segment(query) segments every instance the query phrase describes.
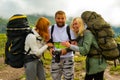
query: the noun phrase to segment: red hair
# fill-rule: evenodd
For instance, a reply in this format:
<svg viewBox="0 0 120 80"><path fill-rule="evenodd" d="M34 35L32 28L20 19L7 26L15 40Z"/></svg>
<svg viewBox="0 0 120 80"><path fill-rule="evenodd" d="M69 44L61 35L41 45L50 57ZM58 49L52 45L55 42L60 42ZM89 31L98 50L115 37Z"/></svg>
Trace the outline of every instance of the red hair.
<svg viewBox="0 0 120 80"><path fill-rule="evenodd" d="M39 18L37 22L35 27L37 27L35 29L38 33L43 39L48 40L50 38L49 33L48 27L50 26L50 21L46 18L44 17L40 17L42 18Z"/></svg>

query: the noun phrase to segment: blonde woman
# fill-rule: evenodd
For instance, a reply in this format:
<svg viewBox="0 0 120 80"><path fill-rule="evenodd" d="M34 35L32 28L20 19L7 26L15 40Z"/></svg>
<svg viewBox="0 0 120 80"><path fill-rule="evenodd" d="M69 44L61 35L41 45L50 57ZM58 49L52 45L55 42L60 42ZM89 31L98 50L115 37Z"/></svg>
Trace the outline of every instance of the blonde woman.
<svg viewBox="0 0 120 80"><path fill-rule="evenodd" d="M97 42L94 36L90 30L87 30L82 19L79 17L75 18L74 18L71 24L71 28L75 33L77 37L80 36L79 40L78 41L78 45L73 45L68 42L63 42L62 44L72 50L80 52L81 55L86 56L86 71L85 80L94 80L92 79L97 80L103 80L104 71L105 71L107 64L106 65L106 60L99 54L98 53L94 55L92 54L91 53L95 51L97 49L99 49Z"/></svg>
<svg viewBox="0 0 120 80"><path fill-rule="evenodd" d="M40 58L41 58L41 56L48 47L48 46L52 46L52 44L51 43L47 43L47 42L49 39L50 38L48 28L50 24L50 22L47 18L43 17L39 18L35 26L35 28L31 31L33 31L33 35L32 33L30 34L28 34L27 38L26 36L25 46L25 50L30 52L29 53L29 55L28 53L26 57L25 58L25 66L26 80L46 80L45 78L45 74L43 66L43 64Z"/></svg>
<svg viewBox="0 0 120 80"><path fill-rule="evenodd" d="M81 19L78 17L76 17L76 19L75 17L71 23L71 26L70 27L74 32L77 38L77 36L83 36L83 34L82 34L85 29L85 27L83 26L85 26L82 20L83 19Z"/></svg>

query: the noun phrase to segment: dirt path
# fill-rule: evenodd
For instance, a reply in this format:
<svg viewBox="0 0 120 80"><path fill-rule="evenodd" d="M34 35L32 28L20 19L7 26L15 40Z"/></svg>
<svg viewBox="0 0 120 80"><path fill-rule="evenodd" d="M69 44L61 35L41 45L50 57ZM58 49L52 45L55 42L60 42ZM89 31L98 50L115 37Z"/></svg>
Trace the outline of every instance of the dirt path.
<svg viewBox="0 0 120 80"><path fill-rule="evenodd" d="M1 64L0 71L0 80L20 80L20 78L24 73L24 69L23 68L17 69L9 67L11 66L4 65L4 59L2 58L0 58L0 66Z"/></svg>
<svg viewBox="0 0 120 80"><path fill-rule="evenodd" d="M13 68L12 68L9 66L4 65L4 63L3 58L0 58L0 66L3 66L1 67L0 68L0 80L22 80L20 79L22 75L23 77L24 72L24 68L17 69ZM107 68L105 72L105 80L120 80L120 75L110 75L109 72L109 68ZM82 75L84 76L85 72L80 72L79 78L81 74ZM83 80L81 78L78 79ZM26 79L21 79L24 80Z"/></svg>
<svg viewBox="0 0 120 80"><path fill-rule="evenodd" d="M106 80L120 80L120 75L110 75L109 73L109 69L106 69L105 74L104 72L105 76L104 74Z"/></svg>

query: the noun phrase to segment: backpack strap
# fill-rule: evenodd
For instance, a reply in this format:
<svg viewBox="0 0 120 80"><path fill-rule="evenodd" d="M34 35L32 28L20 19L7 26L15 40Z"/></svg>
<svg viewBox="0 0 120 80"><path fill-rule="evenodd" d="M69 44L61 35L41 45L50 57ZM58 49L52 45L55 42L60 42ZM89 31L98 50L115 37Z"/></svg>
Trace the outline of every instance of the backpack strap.
<svg viewBox="0 0 120 80"><path fill-rule="evenodd" d="M66 30L69 40L73 40L71 38L70 32L70 29L69 25L67 25ZM47 42L52 42L53 44L53 36L52 36L54 28L54 25L52 25L51 30L51 39ZM72 50L68 48L67 49L66 48L67 52L73 51ZM74 51L73 53L75 53Z"/></svg>
<svg viewBox="0 0 120 80"><path fill-rule="evenodd" d="M26 53L26 55L27 53L28 55L31 50L31 48L29 48L29 49Z"/></svg>
<svg viewBox="0 0 120 80"><path fill-rule="evenodd" d="M70 27L68 26L67 25L66 30L69 40L73 40L71 38L70 31ZM52 36L54 29L54 25L52 25L51 30L51 42L53 42L53 36Z"/></svg>
<svg viewBox="0 0 120 80"><path fill-rule="evenodd" d="M70 28L71 27L67 26L66 31L70 41L71 39L72 41L70 33Z"/></svg>
<svg viewBox="0 0 120 80"><path fill-rule="evenodd" d="M54 25L52 25L51 30L51 42L53 42L53 36L52 36L54 28Z"/></svg>
<svg viewBox="0 0 120 80"><path fill-rule="evenodd" d="M29 48L27 52L26 50L26 56L27 54L28 56L26 57L30 58L31 57L35 59L39 59L38 58L35 54L32 54L28 55L29 54L31 50L31 48ZM36 40L41 41L43 40L41 39L40 39L37 37L36 36ZM32 34L34 34L33 32ZM43 57L44 57L44 56L43 55Z"/></svg>
<svg viewBox="0 0 120 80"><path fill-rule="evenodd" d="M31 50L31 48L29 48L29 49L26 53L26 55L27 53L28 55ZM37 37L36 36L36 40L41 41L43 40L41 39L40 39ZM28 34L34 34L32 31Z"/></svg>

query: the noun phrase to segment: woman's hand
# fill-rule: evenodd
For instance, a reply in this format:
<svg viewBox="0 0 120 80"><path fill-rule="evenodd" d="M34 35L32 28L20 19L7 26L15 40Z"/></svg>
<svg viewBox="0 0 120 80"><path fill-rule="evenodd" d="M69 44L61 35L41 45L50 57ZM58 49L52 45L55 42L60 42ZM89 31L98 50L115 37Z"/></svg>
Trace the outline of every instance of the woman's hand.
<svg viewBox="0 0 120 80"><path fill-rule="evenodd" d="M53 48L54 44L53 46L53 43L47 43L48 47Z"/></svg>
<svg viewBox="0 0 120 80"><path fill-rule="evenodd" d="M54 45L51 43L47 43L49 52L50 52L50 55L53 56L53 54L52 54L54 50Z"/></svg>
<svg viewBox="0 0 120 80"><path fill-rule="evenodd" d="M52 53L54 46L52 43L47 43L48 47L48 50Z"/></svg>
<svg viewBox="0 0 120 80"><path fill-rule="evenodd" d="M72 46L73 45L77 45L77 41L71 41Z"/></svg>
<svg viewBox="0 0 120 80"><path fill-rule="evenodd" d="M60 43L64 46L69 48L71 44L67 41L65 42Z"/></svg>

